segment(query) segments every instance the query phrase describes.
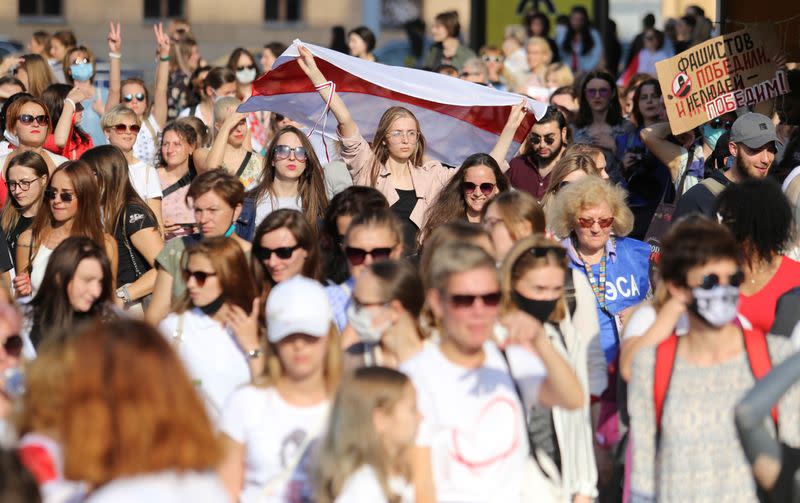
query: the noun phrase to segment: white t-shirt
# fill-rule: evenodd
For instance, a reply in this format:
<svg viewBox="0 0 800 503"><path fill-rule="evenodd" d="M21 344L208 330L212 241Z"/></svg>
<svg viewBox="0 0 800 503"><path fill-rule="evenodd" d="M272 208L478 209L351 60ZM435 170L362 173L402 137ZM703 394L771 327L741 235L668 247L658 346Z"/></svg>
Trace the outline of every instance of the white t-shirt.
<svg viewBox="0 0 800 503"><path fill-rule="evenodd" d="M255 226L257 226L274 210L287 208L302 211L302 203L299 197L273 197L268 195L260 199L256 205Z"/></svg>
<svg viewBox="0 0 800 503"><path fill-rule="evenodd" d="M139 160L139 162L129 165L129 178L132 185L141 198L145 201L149 199L162 198L163 194L160 183L160 180L157 172L153 165L143 160Z"/></svg>
<svg viewBox="0 0 800 503"><path fill-rule="evenodd" d="M273 387L263 388L248 385L235 390L225 405L219 425L222 432L245 447L245 470L244 485L240 498L240 503L298 503L305 501L302 497L310 497L311 487L308 476L308 458L305 454L301 463L296 463L297 450L305 442L307 435L318 436L324 428L328 413L328 401L309 407L298 407L285 401ZM274 491L264 491L268 483L294 465L298 465L283 487L276 487Z"/></svg>
<svg viewBox="0 0 800 503"><path fill-rule="evenodd" d="M179 113L178 118L182 118L192 116L199 118L205 124L210 128L214 127L213 126L213 117L209 117L208 120L202 115L201 108L199 102L196 106L192 107L186 107ZM192 111L194 112L192 115Z"/></svg>
<svg viewBox="0 0 800 503"><path fill-rule="evenodd" d="M418 407L423 417L416 442L419 447L430 447L432 470L439 503L522 503L523 471L529 452L526 424L523 419L523 412L506 364L498 348L491 341L484 344L485 358L483 366L476 369L467 369L454 364L443 355L438 346L424 350L400 366L411 379L417 389ZM506 351L516 380L529 407L537 403L541 384L546 376L546 370L539 358L519 346L511 346Z"/></svg>
<svg viewBox="0 0 800 503"><path fill-rule="evenodd" d="M363 465L348 477L340 493L333 503L388 503L375 471L371 465ZM415 499L413 486L403 479L398 477L393 477L388 480L389 490L400 497L400 503L414 503Z"/></svg>
<svg viewBox="0 0 800 503"><path fill-rule="evenodd" d="M142 124L133 149L134 156L139 159L152 166L156 165L157 148L157 139L161 129L152 113Z"/></svg>
<svg viewBox="0 0 800 503"><path fill-rule="evenodd" d="M101 487L87 499L85 503L170 503L181 502L204 503L229 503L229 498L215 472L188 472L164 471L162 472L115 480Z"/></svg>
<svg viewBox="0 0 800 503"><path fill-rule="evenodd" d="M228 329L198 309L195 308L180 315L175 313L170 314L159 325L160 331L171 341L204 400L212 422L217 425L224 403L235 389L251 381L251 375L247 356L239 345L234 334ZM181 315L184 320L180 340L176 340L175 335Z"/></svg>

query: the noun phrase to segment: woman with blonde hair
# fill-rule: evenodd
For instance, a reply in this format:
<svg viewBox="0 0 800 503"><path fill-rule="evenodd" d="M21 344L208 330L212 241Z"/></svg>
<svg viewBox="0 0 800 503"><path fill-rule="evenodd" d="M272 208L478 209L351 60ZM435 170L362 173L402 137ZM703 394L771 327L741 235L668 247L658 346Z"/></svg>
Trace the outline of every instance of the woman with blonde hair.
<svg viewBox="0 0 800 503"><path fill-rule="evenodd" d="M220 423L225 449L225 456L219 470L231 500L244 503L298 501L313 501L308 459L311 444L324 429L328 417L329 401L338 387L341 371L341 348L338 331L333 321L331 309L323 287L317 282L301 275L276 284L266 302L267 336L263 348L264 369L254 383L235 390L225 405Z"/></svg>
<svg viewBox="0 0 800 503"><path fill-rule="evenodd" d="M548 65L545 72L545 85L550 88L557 89L566 86L572 86L576 80L571 69L564 63L557 62Z"/></svg>
<svg viewBox="0 0 800 503"><path fill-rule="evenodd" d="M552 60L553 56L552 50L547 40L542 37L534 36L529 39L526 45L527 59L529 72L521 83L517 87L517 92L524 94L529 94L529 88L540 88L547 87L546 78L547 69Z"/></svg>
<svg viewBox="0 0 800 503"><path fill-rule="evenodd" d="M420 419L416 404L417 394L409 378L399 371L384 367L364 367L355 370L343 383L333 405L328 429L321 442L319 454L316 461L314 501L318 503L340 503L360 501L375 503L408 502L413 500L413 488L408 484L411 477L408 454L414 443Z"/></svg>
<svg viewBox="0 0 800 503"><path fill-rule="evenodd" d="M41 56L37 54L27 54L20 57L20 62L14 70L15 77L21 81L26 91L36 97L41 98L43 92L51 85L57 82L48 62Z"/></svg>

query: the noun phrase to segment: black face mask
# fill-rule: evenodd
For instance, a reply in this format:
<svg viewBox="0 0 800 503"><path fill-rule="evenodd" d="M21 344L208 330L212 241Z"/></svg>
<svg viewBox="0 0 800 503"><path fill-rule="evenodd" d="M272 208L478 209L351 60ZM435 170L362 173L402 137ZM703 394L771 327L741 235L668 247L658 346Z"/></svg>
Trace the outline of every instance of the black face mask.
<svg viewBox="0 0 800 503"><path fill-rule="evenodd" d="M519 309L532 316L543 323L547 321L554 310L556 306L558 299L546 300L536 300L525 297L515 291L512 294L512 298Z"/></svg>
<svg viewBox="0 0 800 503"><path fill-rule="evenodd" d="M225 299L223 295L220 295L219 297L210 303L204 306L197 306L202 312L208 316L212 316L217 313L224 303Z"/></svg>

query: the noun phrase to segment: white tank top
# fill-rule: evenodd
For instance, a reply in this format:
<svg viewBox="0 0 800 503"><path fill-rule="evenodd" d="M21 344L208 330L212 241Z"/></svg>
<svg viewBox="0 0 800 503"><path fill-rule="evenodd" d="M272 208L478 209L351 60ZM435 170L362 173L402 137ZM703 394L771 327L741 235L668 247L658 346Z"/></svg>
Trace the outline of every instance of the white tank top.
<svg viewBox="0 0 800 503"><path fill-rule="evenodd" d="M35 296L43 280L45 272L49 259L53 252L54 251L43 245L40 245L32 260L30 277L32 290L31 296Z"/></svg>

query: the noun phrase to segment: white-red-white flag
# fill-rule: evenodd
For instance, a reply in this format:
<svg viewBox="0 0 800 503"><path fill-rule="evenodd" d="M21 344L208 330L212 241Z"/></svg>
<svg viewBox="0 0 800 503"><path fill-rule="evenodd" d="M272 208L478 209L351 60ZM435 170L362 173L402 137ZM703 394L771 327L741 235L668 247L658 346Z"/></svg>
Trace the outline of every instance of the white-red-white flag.
<svg viewBox="0 0 800 503"><path fill-rule="evenodd" d="M412 111L418 119L427 144L427 156L458 167L467 156L477 152L491 152L511 110L524 97L432 72L371 62L296 40L276 61L271 71L254 82L252 97L239 107L240 112L271 111L284 115L310 128L320 128L325 103L296 61L299 56L298 44L305 46L314 55L317 65L325 77L336 84L336 91L345 103L363 135L370 140L384 111L392 106L403 106ZM547 108L545 104L527 98L528 112L515 134L513 147L508 151L511 158L535 121L543 116ZM335 118L330 117L322 129L326 137L337 139Z"/></svg>

